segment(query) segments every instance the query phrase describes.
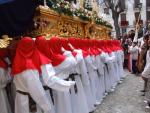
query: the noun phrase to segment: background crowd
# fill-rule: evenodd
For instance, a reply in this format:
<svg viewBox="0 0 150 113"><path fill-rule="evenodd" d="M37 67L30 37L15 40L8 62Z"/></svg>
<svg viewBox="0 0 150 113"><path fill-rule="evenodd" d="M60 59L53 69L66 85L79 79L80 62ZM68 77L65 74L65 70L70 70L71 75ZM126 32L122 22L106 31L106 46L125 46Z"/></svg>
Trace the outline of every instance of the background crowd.
<svg viewBox="0 0 150 113"><path fill-rule="evenodd" d="M133 40L135 39L135 31L133 30L129 31L129 33L128 34L123 36L122 41L122 46L124 50L125 58L124 67L127 67L129 71L137 76L141 75L141 77L144 81L144 86L143 90L140 91L143 92L142 96L145 96L145 101L143 102L147 103L147 104L146 108L150 108L150 62L149 64L150 58L150 49L149 51L150 43L150 24L148 24L147 27L143 33L142 34L144 35L139 35L138 39L137 41Z"/></svg>

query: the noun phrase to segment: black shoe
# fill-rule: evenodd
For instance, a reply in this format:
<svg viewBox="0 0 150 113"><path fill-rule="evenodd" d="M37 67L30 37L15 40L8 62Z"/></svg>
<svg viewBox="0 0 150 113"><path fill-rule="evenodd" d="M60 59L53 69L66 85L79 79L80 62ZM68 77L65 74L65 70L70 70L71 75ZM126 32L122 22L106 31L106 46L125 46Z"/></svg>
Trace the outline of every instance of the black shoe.
<svg viewBox="0 0 150 113"><path fill-rule="evenodd" d="M147 92L144 90L140 90L140 92Z"/></svg>
<svg viewBox="0 0 150 113"><path fill-rule="evenodd" d="M143 96L145 96L145 94L140 95Z"/></svg>

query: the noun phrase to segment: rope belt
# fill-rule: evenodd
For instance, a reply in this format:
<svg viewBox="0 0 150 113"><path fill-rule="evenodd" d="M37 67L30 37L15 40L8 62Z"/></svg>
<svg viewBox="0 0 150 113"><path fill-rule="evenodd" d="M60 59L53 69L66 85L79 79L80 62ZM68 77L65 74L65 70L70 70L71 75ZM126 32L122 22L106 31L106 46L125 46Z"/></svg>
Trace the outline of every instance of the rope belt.
<svg viewBox="0 0 150 113"><path fill-rule="evenodd" d="M54 106L54 99L52 89L47 86L43 86L44 90L49 90L49 92Z"/></svg>
<svg viewBox="0 0 150 113"><path fill-rule="evenodd" d="M69 81L69 79L72 79L70 80L75 81L75 76L79 76L81 75L77 73L73 73L68 75L70 76L66 79L65 80ZM74 88L75 93L79 92L78 91L77 86L75 83ZM71 89L70 92L71 94Z"/></svg>
<svg viewBox="0 0 150 113"><path fill-rule="evenodd" d="M29 100L29 108L30 112L37 112L37 108L36 103L30 95L29 93L18 90L16 92L20 93L20 94L28 96ZM53 103L54 105L54 100L53 96L52 89L46 86L43 86L44 90L49 90L50 95Z"/></svg>
<svg viewBox="0 0 150 113"><path fill-rule="evenodd" d="M28 96L29 100L29 108L30 112L37 112L37 108L36 103L30 95L29 93L18 90L17 91L17 92L23 95L24 95Z"/></svg>

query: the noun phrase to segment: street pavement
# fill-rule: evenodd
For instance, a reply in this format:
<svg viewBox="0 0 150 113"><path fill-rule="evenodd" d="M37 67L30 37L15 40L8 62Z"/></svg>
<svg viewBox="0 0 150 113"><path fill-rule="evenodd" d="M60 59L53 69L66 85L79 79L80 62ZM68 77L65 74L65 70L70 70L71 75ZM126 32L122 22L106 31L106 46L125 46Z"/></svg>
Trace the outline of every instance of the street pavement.
<svg viewBox="0 0 150 113"><path fill-rule="evenodd" d="M108 95L104 100L101 105L99 105L94 113L150 113L150 110L146 109L145 108L146 104L142 101L144 101L144 97L140 95L142 95L143 94L139 91L143 89L143 81L140 76L136 76L132 74L131 74L126 70L124 70L125 75L126 73L126 77L123 82L123 83L118 85L116 88L116 90Z"/></svg>

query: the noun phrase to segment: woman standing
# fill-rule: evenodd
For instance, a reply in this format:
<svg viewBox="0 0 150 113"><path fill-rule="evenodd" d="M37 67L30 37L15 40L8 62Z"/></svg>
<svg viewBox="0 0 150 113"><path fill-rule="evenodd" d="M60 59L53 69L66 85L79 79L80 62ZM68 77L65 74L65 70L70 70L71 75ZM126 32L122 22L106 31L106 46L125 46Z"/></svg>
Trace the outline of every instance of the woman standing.
<svg viewBox="0 0 150 113"><path fill-rule="evenodd" d="M148 104L149 105L145 107L148 108L150 108L150 61L149 63L150 59L150 49L148 49L146 57L146 64L143 72L142 73L142 77L147 78L148 79L146 91L146 99ZM150 38L149 36L148 43L149 48L150 46Z"/></svg>

